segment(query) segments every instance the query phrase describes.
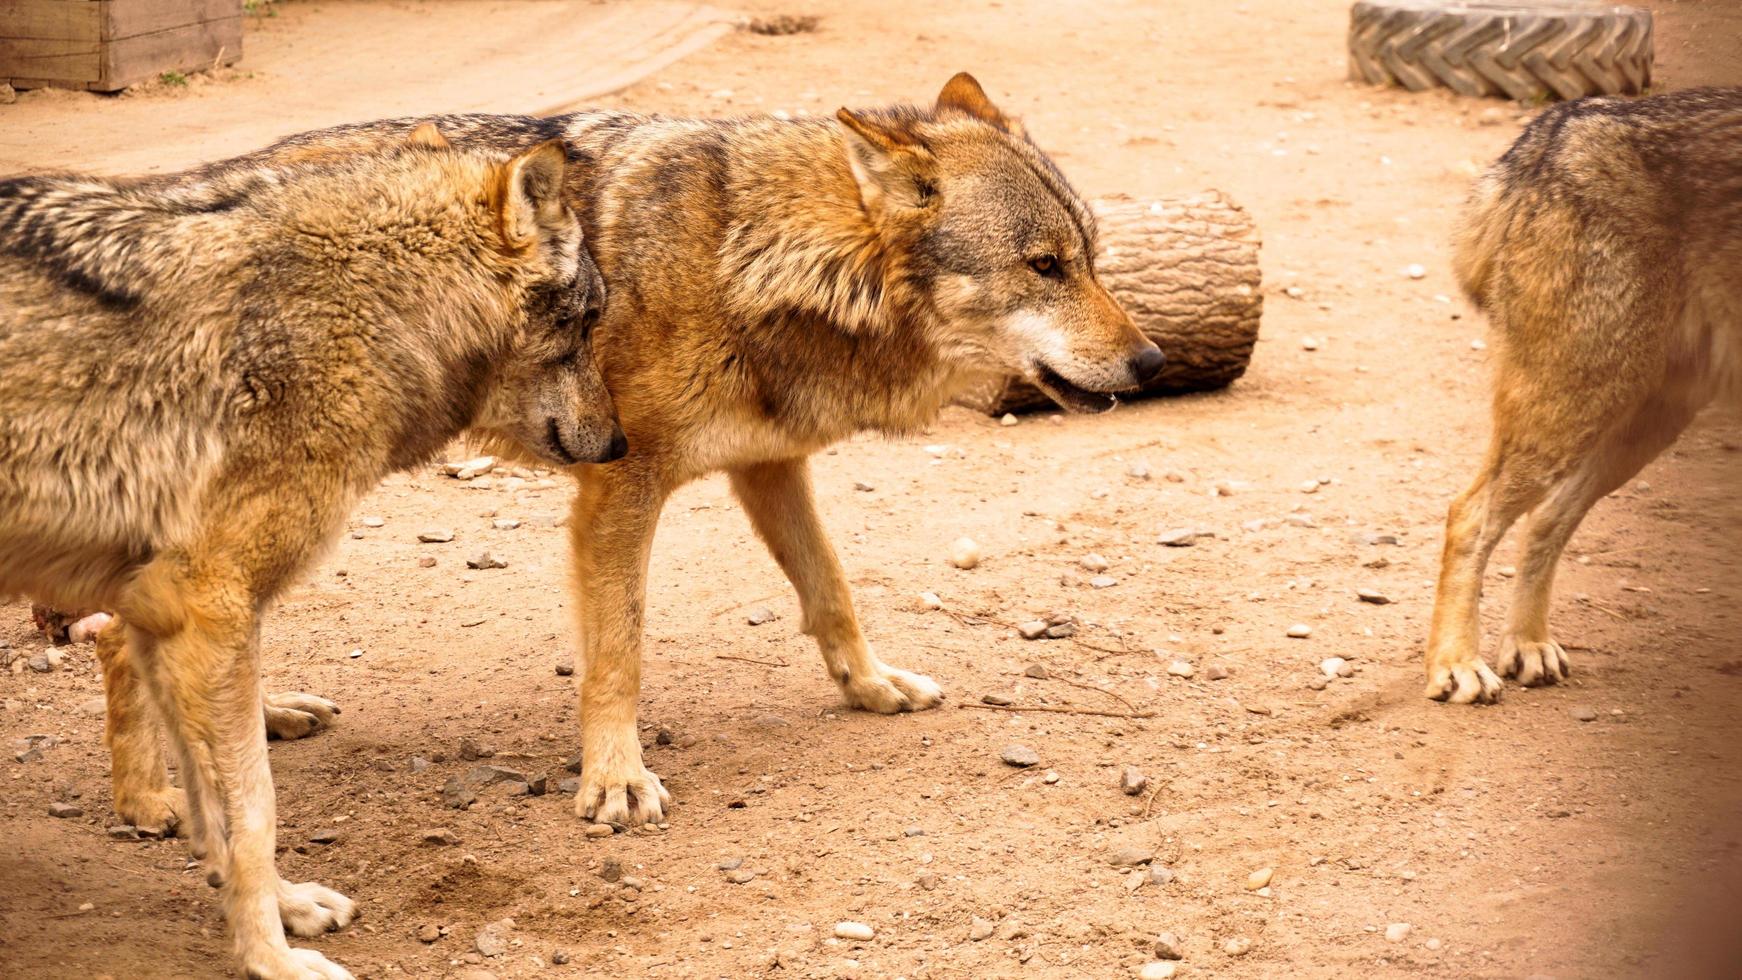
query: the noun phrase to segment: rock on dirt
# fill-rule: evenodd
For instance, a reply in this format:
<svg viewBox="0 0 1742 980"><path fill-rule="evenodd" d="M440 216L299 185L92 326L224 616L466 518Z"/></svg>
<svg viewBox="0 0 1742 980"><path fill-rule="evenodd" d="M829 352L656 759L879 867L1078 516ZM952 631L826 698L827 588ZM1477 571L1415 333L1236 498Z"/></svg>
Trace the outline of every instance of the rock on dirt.
<svg viewBox="0 0 1742 980"><path fill-rule="evenodd" d="M1223 943L1223 952L1232 957L1243 956L1249 952L1252 944L1249 938L1242 936L1234 936Z"/></svg>
<svg viewBox="0 0 1742 980"><path fill-rule="evenodd" d="M1321 661L1320 669L1326 678L1333 678L1338 676L1340 671L1347 664L1343 657L1331 657Z"/></svg>
<svg viewBox="0 0 1742 980"><path fill-rule="evenodd" d="M1184 678L1189 678L1194 675L1195 669L1192 664L1187 661L1181 660L1175 660L1168 666L1167 671L1168 675Z"/></svg>
<svg viewBox="0 0 1742 980"><path fill-rule="evenodd" d="M428 528L418 533L417 540L423 543L446 543L454 540L454 532L446 528Z"/></svg>
<svg viewBox="0 0 1742 980"><path fill-rule="evenodd" d="M1311 636L1312 630L1309 625L1296 623L1287 628L1286 636L1290 638L1301 639L1307 638Z"/></svg>
<svg viewBox="0 0 1742 980"><path fill-rule="evenodd" d="M1050 626L1045 620L1033 620L1021 624L1017 627L1019 635L1026 640L1037 640L1045 637Z"/></svg>
<svg viewBox="0 0 1742 980"><path fill-rule="evenodd" d="M1177 969L1177 963L1163 960L1155 960L1144 964L1137 973L1139 980L1171 980L1174 976Z"/></svg>
<svg viewBox="0 0 1742 980"><path fill-rule="evenodd" d="M969 941L982 941L992 936L995 930L995 925L992 921L975 915L971 920L968 932Z"/></svg>
<svg viewBox="0 0 1742 980"><path fill-rule="evenodd" d="M982 557L980 546L972 539L964 536L957 539L952 543L949 556L949 563L956 568L965 570L972 569L979 565Z"/></svg>
<svg viewBox="0 0 1742 980"><path fill-rule="evenodd" d="M449 828L437 828L424 831L421 839L428 844L443 846L452 846L461 843L459 836Z"/></svg>
<svg viewBox="0 0 1742 980"><path fill-rule="evenodd" d="M432 944L438 941L442 935L440 927L432 923L427 923L420 926L417 932L417 939L421 942L427 944Z"/></svg>
<svg viewBox="0 0 1742 980"><path fill-rule="evenodd" d="M1598 717L1598 712L1593 708L1589 706L1575 706L1569 710L1570 716L1575 720L1582 722L1590 722L1595 721Z"/></svg>
<svg viewBox="0 0 1742 980"><path fill-rule="evenodd" d="M1177 936L1171 932L1162 932L1156 938L1153 949L1153 955L1160 960L1179 960L1183 958L1183 949Z"/></svg>
<svg viewBox="0 0 1742 980"><path fill-rule="evenodd" d="M747 616L746 620L749 626L759 626L767 623L773 621L776 617L775 613L770 609L763 607L752 610Z"/></svg>
<svg viewBox="0 0 1742 980"><path fill-rule="evenodd" d="M515 926L514 919L505 918L490 923L480 929L475 935L474 944L477 952L487 957L496 957L507 953L510 947L510 936Z"/></svg>
<svg viewBox="0 0 1742 980"><path fill-rule="evenodd" d="M1027 746L1018 744L1013 744L1005 747L1000 754L1000 758L1003 763L1014 768L1028 768L1039 764L1041 760L1037 751Z"/></svg>
<svg viewBox="0 0 1742 980"><path fill-rule="evenodd" d="M466 564L468 568L480 570L499 569L508 567L508 563L491 552L485 551L474 557L466 560Z"/></svg>
<svg viewBox="0 0 1742 980"><path fill-rule="evenodd" d="M869 925L863 923L851 921L842 921L836 923L834 927L834 935L839 938L854 941L864 942L873 939L875 934L874 929Z"/></svg>
<svg viewBox="0 0 1742 980"><path fill-rule="evenodd" d="M1246 889L1250 891L1255 891L1269 886L1274 874L1274 868L1264 867L1250 873L1245 885Z"/></svg>
<svg viewBox="0 0 1742 980"><path fill-rule="evenodd" d="M1121 790L1125 795L1132 796L1140 795L1149 785L1148 777L1135 767L1127 765L1123 769L1121 774L1120 785Z"/></svg>
<svg viewBox="0 0 1742 980"><path fill-rule="evenodd" d="M1177 528L1162 533L1157 540L1159 544L1169 547L1189 547L1194 545L1200 535L1196 530L1189 528Z"/></svg>
<svg viewBox="0 0 1742 980"><path fill-rule="evenodd" d="M1357 590L1357 596L1360 601L1377 605L1389 604L1392 600L1384 593L1374 588L1361 588Z"/></svg>
<svg viewBox="0 0 1742 980"><path fill-rule="evenodd" d="M1090 553L1079 560L1079 564L1087 571L1099 573L1107 571L1110 567L1110 562L1103 556L1097 553Z"/></svg>
<svg viewBox="0 0 1742 980"><path fill-rule="evenodd" d="M1407 939L1412 930L1412 924L1399 922L1389 924L1385 930L1385 939L1392 943L1399 943Z"/></svg>
<svg viewBox="0 0 1742 980"><path fill-rule="evenodd" d="M1154 852L1146 848L1128 845L1120 847L1111 852L1108 858L1109 865L1113 867L1138 867L1149 864L1154 860Z"/></svg>
<svg viewBox="0 0 1742 980"><path fill-rule="evenodd" d="M59 802L49 803L48 812L51 817L60 818L77 818L83 815L83 809L73 804Z"/></svg>

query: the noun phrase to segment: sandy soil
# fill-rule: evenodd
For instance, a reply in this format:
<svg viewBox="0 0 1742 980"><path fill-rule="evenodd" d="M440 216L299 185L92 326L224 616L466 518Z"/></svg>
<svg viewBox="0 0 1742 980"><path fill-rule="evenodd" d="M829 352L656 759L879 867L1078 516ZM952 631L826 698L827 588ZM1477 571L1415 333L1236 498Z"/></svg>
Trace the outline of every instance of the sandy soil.
<svg viewBox="0 0 1742 980"><path fill-rule="evenodd" d="M357 925L314 943L362 976L1132 977L1161 930L1178 934L1184 976L1734 976L1742 779L1738 462L1739 419L1712 415L1592 517L1567 554L1554 621L1576 659L1572 682L1474 709L1424 701L1419 666L1445 504L1470 475L1485 434L1483 325L1455 295L1447 264L1447 226L1473 175L1529 117L1515 106L1356 87L1343 81L1343 0L1248 0L1242 3L816 2L815 34L728 37L600 103L685 113L832 111L837 104L926 98L956 69L973 69L1089 194L1166 195L1217 186L1252 209L1264 233L1265 333L1248 376L1225 393L1128 406L1104 418L1030 417L1011 429L958 410L913 441L855 440L815 461L827 515L879 654L944 682L953 700L938 711L887 719L843 710L797 625L796 601L717 478L686 488L668 509L654 552L642 712L649 760L678 799L667 830L587 840L566 796L483 796L464 813L440 803L463 737L493 745L498 763L559 778L576 741L561 533L566 484L462 484L427 471L393 478L361 507L353 533L267 623L268 687L322 692L346 708L337 730L274 747L285 876L338 886L364 905ZM217 905L179 842L113 842L94 658L80 646L52 673L0 673L0 738L52 732L62 740L38 762L0 764L0 973L15 977L219 975L227 968ZM1734 4L1658 3L1662 83L1742 82ZM1085 623L1076 640L1025 642L1003 625L1060 609ZM973 709L990 692L1027 704L1155 711L1150 719ZM21 605L0 607L0 637L15 655L41 652ZM468 964L480 926L512 917L508 953ZM284 78L256 75L227 94L269 112ZM967 534L988 556L971 572L947 565L948 542ZM1157 534L1184 525L1217 532L1192 548L1161 548ZM1496 558L1486 622L1499 624L1510 546ZM1079 559L1104 554L1118 585L1093 590ZM1328 656L1350 660L1355 676L1308 689ZM1019 772L998 759L1010 743L1032 747L1043 763ZM1131 847L1153 854L1161 875L1109 864ZM91 98L60 98L59 126L79 128ZM832 938L840 919L873 925L869 943ZM1124 766L1146 773L1153 793L1122 795ZM464 559L488 547L508 568L468 572ZM467 31L463 10L402 6ZM417 531L450 526L453 544L419 545ZM1267 895L1244 887L1258 868L1275 869ZM459 845L425 845L429 828L451 828ZM84 808L77 820L46 816L63 799ZM735 884L718 865L740 860L753 879ZM1391 605L1358 603L1359 587L1383 589ZM991 938L969 938L975 917L997 924ZM948 611L925 611L920 592L940 594ZM144 95L179 113L187 96ZM795 10L750 0L751 14Z"/></svg>

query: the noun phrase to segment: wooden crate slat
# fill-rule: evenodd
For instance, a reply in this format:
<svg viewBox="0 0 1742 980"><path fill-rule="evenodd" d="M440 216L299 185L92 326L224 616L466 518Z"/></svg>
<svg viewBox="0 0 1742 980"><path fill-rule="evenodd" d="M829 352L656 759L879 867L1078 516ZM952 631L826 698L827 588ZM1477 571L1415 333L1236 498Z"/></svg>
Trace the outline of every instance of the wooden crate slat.
<svg viewBox="0 0 1742 980"><path fill-rule="evenodd" d="M242 17L237 17L191 25L115 40L104 46L103 69L99 82L102 90L115 90L150 79L170 70L188 71L210 68L221 55L223 64L233 63L240 58L242 38Z"/></svg>
<svg viewBox="0 0 1742 980"><path fill-rule="evenodd" d="M0 5L0 39L11 40L49 39L100 41L104 7L108 5L106 0L4 0Z"/></svg>
<svg viewBox="0 0 1742 980"><path fill-rule="evenodd" d="M102 60L100 43L95 37L88 40L0 38L0 77L47 79L59 84L67 82L84 83L100 79Z"/></svg>
<svg viewBox="0 0 1742 980"><path fill-rule="evenodd" d="M105 40L116 41L140 35L242 16L241 0L102 0L106 11Z"/></svg>

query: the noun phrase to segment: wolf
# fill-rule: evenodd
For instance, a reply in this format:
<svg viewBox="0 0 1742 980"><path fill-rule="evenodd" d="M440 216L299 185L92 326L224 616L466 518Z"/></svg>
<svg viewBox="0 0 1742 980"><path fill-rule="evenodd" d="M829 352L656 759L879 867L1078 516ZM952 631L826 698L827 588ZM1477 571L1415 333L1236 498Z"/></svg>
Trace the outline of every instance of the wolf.
<svg viewBox="0 0 1742 980"><path fill-rule="evenodd" d="M687 119L600 110L547 118L466 114L435 119L454 140L514 151L544 139L563 139L576 160L566 188L610 293L594 334L594 350L632 449L611 467L576 467L570 533L580 636L578 665L583 773L575 811L585 819L630 826L663 820L670 794L643 762L636 726L646 573L657 519L670 493L692 479L725 470L755 529L792 582L827 671L851 707L886 713L932 708L943 698L936 682L878 659L860 630L844 572L818 517L807 464L809 455L857 431L910 434L928 425L954 396L991 375L1022 374L1071 411L1101 411L1161 370L1165 355L1139 332L1096 275L1096 220L1085 202L1017 120L997 108L971 74L951 78L931 105L839 111L833 118ZM224 164L223 173L314 157L408 131L414 119L355 124L296 136Z"/></svg>
<svg viewBox="0 0 1742 980"><path fill-rule="evenodd" d="M105 608L118 615L101 642L125 646L124 660L105 657L109 698L166 721L183 779L195 854L206 857L242 967L250 978L349 978L350 974L312 949L291 949L284 931L306 936L349 923L356 905L331 888L281 881L275 869L275 819L257 663L261 611L335 538L350 505L388 473L426 461L463 430L475 430L550 464L568 466L620 457L626 447L587 344L587 327L603 300L579 222L562 195L568 162L561 142L544 142L513 158L487 149L457 149L427 125L384 150L338 154L187 183L52 176L0 180L0 594L30 593L63 608Z"/></svg>
<svg viewBox="0 0 1742 980"><path fill-rule="evenodd" d="M1476 479L1450 506L1436 599L1426 651L1427 697L1458 703L1493 702L1508 675L1527 687L1565 679L1569 658L1547 628L1554 573L1562 550L1591 506L1655 459L1708 403L1742 404L1742 88L1707 88L1638 99L1596 98L1561 104L1542 113L1480 180L1457 233L1454 264L1462 289L1487 314L1497 339L1490 446ZM1485 563L1508 527L1534 507L1495 673L1480 655L1478 606Z"/></svg>

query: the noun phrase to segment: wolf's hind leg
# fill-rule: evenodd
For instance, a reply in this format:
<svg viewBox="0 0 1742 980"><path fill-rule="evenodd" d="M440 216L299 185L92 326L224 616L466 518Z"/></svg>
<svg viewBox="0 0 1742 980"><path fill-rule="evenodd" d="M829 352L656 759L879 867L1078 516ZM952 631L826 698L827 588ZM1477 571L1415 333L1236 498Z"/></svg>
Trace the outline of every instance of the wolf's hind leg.
<svg viewBox="0 0 1742 980"><path fill-rule="evenodd" d="M120 819L144 832L168 836L187 832L188 802L185 792L172 786L167 773L157 709L143 680L136 672L125 623L117 617L96 637L96 653L102 668L106 709L105 741L111 753L113 806Z"/></svg>
<svg viewBox="0 0 1742 980"><path fill-rule="evenodd" d="M733 487L756 530L798 592L804 619L803 631L816 639L826 668L850 706L882 713L922 710L937 706L944 698L940 687L928 677L889 666L875 656L859 628L847 580L816 512L807 461L802 458L739 467L730 472Z"/></svg>
<svg viewBox="0 0 1742 980"><path fill-rule="evenodd" d="M1502 676L1514 676L1525 686L1554 683L1566 677L1569 665L1564 648L1551 638L1548 621L1555 572L1562 550L1589 510L1598 500L1626 483L1677 438L1699 409L1699 403L1660 396L1639 407L1621 424L1610 430L1594 448L1584 455L1533 516L1506 629L1496 662Z"/></svg>

